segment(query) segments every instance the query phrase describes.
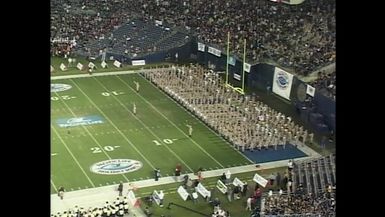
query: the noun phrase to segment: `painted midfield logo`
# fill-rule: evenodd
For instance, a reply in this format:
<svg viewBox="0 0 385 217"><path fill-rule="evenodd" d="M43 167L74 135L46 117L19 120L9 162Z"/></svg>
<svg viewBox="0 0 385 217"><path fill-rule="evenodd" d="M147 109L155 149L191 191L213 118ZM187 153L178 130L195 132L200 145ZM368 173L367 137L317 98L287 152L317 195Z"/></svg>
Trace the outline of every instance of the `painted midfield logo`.
<svg viewBox="0 0 385 217"><path fill-rule="evenodd" d="M103 119L99 116L95 115L91 116L88 116L80 117L65 119L59 119L56 121L59 126L62 127L72 127L84 125L100 124L103 123Z"/></svg>
<svg viewBox="0 0 385 217"><path fill-rule="evenodd" d="M126 173L135 171L139 169L143 166L141 162L136 160L126 159L111 159L113 160L108 160L100 162L93 164L90 168L91 171L98 174L109 175L123 174Z"/></svg>
<svg viewBox="0 0 385 217"><path fill-rule="evenodd" d="M72 88L72 86L67 84L51 84L51 92L59 92L67 90L71 88Z"/></svg>

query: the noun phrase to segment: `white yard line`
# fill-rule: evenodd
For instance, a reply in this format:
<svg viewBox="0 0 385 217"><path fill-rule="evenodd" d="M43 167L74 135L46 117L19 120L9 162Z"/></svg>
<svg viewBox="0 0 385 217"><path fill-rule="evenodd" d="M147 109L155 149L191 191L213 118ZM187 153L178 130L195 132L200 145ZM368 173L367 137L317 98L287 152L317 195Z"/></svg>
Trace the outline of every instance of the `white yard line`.
<svg viewBox="0 0 385 217"><path fill-rule="evenodd" d="M82 93L90 102L110 123L117 131L139 154L152 168L153 169L155 169L154 165L139 151L136 147L121 131L108 117L91 99L88 96L72 79L70 79L71 81Z"/></svg>
<svg viewBox="0 0 385 217"><path fill-rule="evenodd" d="M112 159L109 155L104 149L102 146L91 133L84 125L81 125L82 127L88 134L92 139L99 147L102 152L111 160ZM67 104L60 96L56 91L55 93L60 99L70 112L74 117L78 117ZM127 180L125 181L129 181L129 180L124 174L120 174Z"/></svg>
<svg viewBox="0 0 385 217"><path fill-rule="evenodd" d="M58 192L57 188L51 178L50 181L56 192Z"/></svg>
<svg viewBox="0 0 385 217"><path fill-rule="evenodd" d="M128 71L122 71L106 72L94 73L91 75L90 75L87 73L81 74L67 75L55 76L51 76L51 80L69 79L76 78L82 78L86 77L86 78L90 77L99 76L113 75L130 74L138 73L138 71L136 70L132 70Z"/></svg>
<svg viewBox="0 0 385 217"><path fill-rule="evenodd" d="M156 135L151 129L134 114L133 113L131 110L127 109L127 108L116 96L112 94L111 96L127 111L132 114L132 116L142 124L155 138L162 143L163 143L163 147L167 148L177 159L181 162L192 172L194 172L194 170L184 161L170 148L169 148L167 144L163 142L163 140ZM106 87L96 78L93 78L108 92L110 92L110 90Z"/></svg>
<svg viewBox="0 0 385 217"><path fill-rule="evenodd" d="M225 142L236 151L244 158L250 162L250 163L254 164L256 162L254 162L248 158L237 149L228 141L226 140L206 124L201 120L194 115L184 107L180 104L174 99L165 93L161 90L158 90L161 92L168 98L172 101L179 107L183 109L185 111L191 116L197 120L202 124L208 129L216 135L222 140ZM158 87L154 86L151 82L148 83L150 83L155 87L157 88ZM148 81L148 80L144 78L144 79Z"/></svg>
<svg viewBox="0 0 385 217"><path fill-rule="evenodd" d="M181 129L174 123L170 120L162 113L153 105L147 100L142 96L139 94L130 86L123 80L120 77L116 76L116 77L129 87L131 90L141 98L148 104L164 118L176 128L181 132L188 138L201 150L212 159L219 165L223 168L226 168L211 155L205 150L196 142L190 137ZM144 81L145 79L148 83L147 79L144 78Z"/></svg>
<svg viewBox="0 0 385 217"><path fill-rule="evenodd" d="M63 144L74 160L79 167L90 183L94 188L95 186L95 185L87 174L82 167L76 158L66 144L54 127L51 124L51 127L55 133L58 137L59 139Z"/></svg>

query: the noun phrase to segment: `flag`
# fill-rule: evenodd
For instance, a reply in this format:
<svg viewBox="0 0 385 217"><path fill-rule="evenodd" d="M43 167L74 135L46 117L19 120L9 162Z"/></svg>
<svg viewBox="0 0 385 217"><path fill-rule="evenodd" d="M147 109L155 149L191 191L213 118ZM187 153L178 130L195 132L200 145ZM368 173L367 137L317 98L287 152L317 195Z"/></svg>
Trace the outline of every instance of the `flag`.
<svg viewBox="0 0 385 217"><path fill-rule="evenodd" d="M81 70L83 69L83 64L79 63L78 62L77 67L80 71Z"/></svg>
<svg viewBox="0 0 385 217"><path fill-rule="evenodd" d="M104 61L103 60L101 64L102 68L106 68L107 67L107 63Z"/></svg>
<svg viewBox="0 0 385 217"><path fill-rule="evenodd" d="M311 96L314 97L315 92L315 88L309 85L307 85L306 93Z"/></svg>
<svg viewBox="0 0 385 217"><path fill-rule="evenodd" d="M229 58L228 63L233 66L235 66L236 62L236 61L235 57L231 56L229 56Z"/></svg>
<svg viewBox="0 0 385 217"><path fill-rule="evenodd" d="M62 71L66 71L67 69L67 67L62 63L61 62L60 68Z"/></svg>
<svg viewBox="0 0 385 217"><path fill-rule="evenodd" d="M115 66L119 68L120 66L121 68L121 62L120 62L116 60L115 60L113 64Z"/></svg>
<svg viewBox="0 0 385 217"><path fill-rule="evenodd" d="M95 66L95 64L91 62L89 62L88 67L93 69Z"/></svg>

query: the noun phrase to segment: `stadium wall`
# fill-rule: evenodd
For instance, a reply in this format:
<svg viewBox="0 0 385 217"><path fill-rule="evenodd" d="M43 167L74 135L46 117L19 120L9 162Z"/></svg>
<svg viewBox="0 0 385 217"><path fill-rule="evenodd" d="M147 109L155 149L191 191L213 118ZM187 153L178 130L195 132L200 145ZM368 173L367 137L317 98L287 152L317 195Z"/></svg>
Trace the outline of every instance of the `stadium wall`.
<svg viewBox="0 0 385 217"><path fill-rule="evenodd" d="M306 88L307 84L295 76L293 78L293 84L290 95L290 100L293 107L296 107L300 114L301 119L309 123L314 130L319 133L325 133L332 129L335 133L335 101L332 99L327 97L316 91L313 100L314 107L305 107L303 101L305 100L299 98L299 87L305 88L305 97L306 95ZM251 66L249 73L245 72L245 84L247 89L258 89L265 92L267 91L271 91L274 77L275 66L270 64L263 63L259 63ZM207 67L212 68L218 71L226 71L226 53L223 52L218 56L208 52L208 47L214 47L206 44L204 50L198 50L198 43L194 44L198 63ZM229 82L235 87L241 87L241 81L234 79L234 73L242 75L243 65L242 61L237 58L234 65L229 64L228 71L229 69Z"/></svg>
<svg viewBox="0 0 385 217"><path fill-rule="evenodd" d="M212 45L206 45L202 48L198 49L198 41L194 38L182 46L170 49L166 51L162 51L146 55L139 58L134 58L132 59L126 56L111 53L107 53L107 58L114 55L114 58L126 64L131 64L131 60L145 60L146 64L150 64L162 62L186 62L191 60L195 60L202 65L215 70L225 72L226 70L227 57L226 53ZM293 79L292 89L290 95L290 99L292 106L297 108L303 121L310 123L314 130L320 133L331 130L335 131L335 101L321 94L316 91L313 99L314 107L308 107L304 106L303 99L301 101L298 97L298 89L301 85L306 87L306 83L294 76ZM258 63L250 66L250 72L245 72L245 83L246 89L258 89L265 92L267 91L271 91L274 77L275 66L270 64L262 63ZM241 87L241 81L234 79L234 73L242 76L243 64L242 60L235 58L235 62L228 67L229 73L229 82L235 87ZM221 53L212 54L212 49L209 53L209 47L214 48Z"/></svg>

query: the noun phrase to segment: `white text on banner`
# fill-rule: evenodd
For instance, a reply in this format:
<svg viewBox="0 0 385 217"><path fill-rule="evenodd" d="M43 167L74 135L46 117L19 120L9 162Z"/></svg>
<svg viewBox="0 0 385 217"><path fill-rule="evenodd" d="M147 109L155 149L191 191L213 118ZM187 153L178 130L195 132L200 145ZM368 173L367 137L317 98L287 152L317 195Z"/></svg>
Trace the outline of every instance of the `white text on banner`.
<svg viewBox="0 0 385 217"><path fill-rule="evenodd" d="M241 76L238 74L234 73L233 76L233 78L239 81L241 80Z"/></svg>
<svg viewBox="0 0 385 217"><path fill-rule="evenodd" d="M268 181L264 178L258 174L256 173L253 178L254 181L263 187L264 187L266 186Z"/></svg>
<svg viewBox="0 0 385 217"><path fill-rule="evenodd" d="M132 65L134 66L141 65L145 65L145 60L132 60Z"/></svg>
<svg viewBox="0 0 385 217"><path fill-rule="evenodd" d="M206 189L200 182L197 187L194 189L202 195L202 197L206 198L207 197L211 197L211 192Z"/></svg>
<svg viewBox="0 0 385 217"><path fill-rule="evenodd" d="M218 57L222 56L221 55L221 51L212 47L208 47L208 53L210 53Z"/></svg>
<svg viewBox="0 0 385 217"><path fill-rule="evenodd" d="M183 186L180 186L177 191L183 200L186 201L189 195L186 190L186 189L183 188Z"/></svg>
<svg viewBox="0 0 385 217"><path fill-rule="evenodd" d="M218 180L217 183L216 187L224 194L227 192L227 186L220 180Z"/></svg>
<svg viewBox="0 0 385 217"><path fill-rule="evenodd" d="M77 67L80 71L81 70L83 69L83 64L79 63L78 62Z"/></svg>
<svg viewBox="0 0 385 217"><path fill-rule="evenodd" d="M120 66L121 68L121 62L120 62L116 60L115 60L113 64L115 66L119 68Z"/></svg>

